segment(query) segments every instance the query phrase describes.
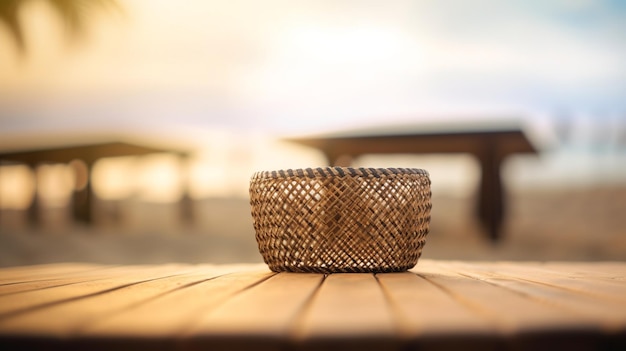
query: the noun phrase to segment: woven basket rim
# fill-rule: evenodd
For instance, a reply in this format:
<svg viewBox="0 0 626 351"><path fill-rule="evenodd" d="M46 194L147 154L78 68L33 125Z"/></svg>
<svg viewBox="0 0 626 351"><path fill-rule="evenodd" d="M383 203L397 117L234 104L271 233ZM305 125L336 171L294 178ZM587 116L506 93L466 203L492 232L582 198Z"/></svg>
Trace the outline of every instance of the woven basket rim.
<svg viewBox="0 0 626 351"><path fill-rule="evenodd" d="M252 176L252 180L259 179L312 178L337 177L355 177L378 178L390 176L411 174L429 176L428 170L416 168L372 168L332 167L305 168L291 169L268 171L261 171L255 172Z"/></svg>

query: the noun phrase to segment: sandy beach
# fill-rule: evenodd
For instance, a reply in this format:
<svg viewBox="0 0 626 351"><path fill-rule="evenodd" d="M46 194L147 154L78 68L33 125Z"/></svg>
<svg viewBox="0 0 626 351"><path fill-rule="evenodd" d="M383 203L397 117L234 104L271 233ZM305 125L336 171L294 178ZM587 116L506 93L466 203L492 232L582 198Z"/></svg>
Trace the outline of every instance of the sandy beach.
<svg viewBox="0 0 626 351"><path fill-rule="evenodd" d="M5 211L0 218L0 266L10 266L57 262L89 262L113 264L145 264L171 262L206 263L263 262L256 245L248 201L244 198L214 198L194 202L193 222L181 222L176 205L151 204L131 201L119 202L99 202L94 225L89 227L69 221L68 209L60 208L44 211L41 226L27 225L25 213L18 211ZM455 198L433 195L431 230L422 257L434 259L485 260L551 260L574 261L626 260L626 186L581 189L523 192L510 193L509 212L504 227L504 236L500 242L493 243L486 239L473 215L473 198Z"/></svg>

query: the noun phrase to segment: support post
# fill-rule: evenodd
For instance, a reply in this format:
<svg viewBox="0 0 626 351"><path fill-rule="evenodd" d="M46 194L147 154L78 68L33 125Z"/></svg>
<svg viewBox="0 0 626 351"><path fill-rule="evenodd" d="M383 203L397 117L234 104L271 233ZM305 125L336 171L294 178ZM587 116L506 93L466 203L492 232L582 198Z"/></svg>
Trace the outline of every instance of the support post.
<svg viewBox="0 0 626 351"><path fill-rule="evenodd" d="M188 155L184 154L180 156L180 165L179 170L182 173L181 178L181 186L182 196L179 203L180 211L180 218L183 223L188 225L193 224L195 218L194 213L194 204L193 200L190 195L190 184L191 180L190 169L190 161Z"/></svg>
<svg viewBox="0 0 626 351"><path fill-rule="evenodd" d="M501 229L505 212L505 193L502 184L500 169L502 158L498 153L497 146L494 140L487 140L485 143L481 153L477 155L481 166L481 172L480 189L478 195L477 214L480 221L488 236L493 242L498 241L501 236Z"/></svg>
<svg viewBox="0 0 626 351"><path fill-rule="evenodd" d="M30 163L29 166L32 172L33 176L33 195L32 200L27 210L27 216L28 224L32 227L38 227L41 223L41 207L39 197L39 189L38 168L37 170L38 164L36 163Z"/></svg>
<svg viewBox="0 0 626 351"><path fill-rule="evenodd" d="M75 171L80 181L78 185L73 194L72 210L74 220L80 223L89 225L93 223L92 205L95 198L93 191L91 179L91 174L94 161L83 161L81 166L75 166Z"/></svg>

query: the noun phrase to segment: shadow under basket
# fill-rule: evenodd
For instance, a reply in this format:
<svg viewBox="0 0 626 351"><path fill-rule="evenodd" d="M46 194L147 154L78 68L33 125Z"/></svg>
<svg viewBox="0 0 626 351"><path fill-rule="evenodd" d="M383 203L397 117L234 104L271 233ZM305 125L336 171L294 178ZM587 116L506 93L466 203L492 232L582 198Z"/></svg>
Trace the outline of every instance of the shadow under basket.
<svg viewBox="0 0 626 351"><path fill-rule="evenodd" d="M400 168L362 168L326 167L320 168L294 169L254 173L250 183L250 202L256 237L261 255L272 271L329 273L348 272L392 272L408 270L417 264L429 230L431 206L430 177L425 170Z"/></svg>

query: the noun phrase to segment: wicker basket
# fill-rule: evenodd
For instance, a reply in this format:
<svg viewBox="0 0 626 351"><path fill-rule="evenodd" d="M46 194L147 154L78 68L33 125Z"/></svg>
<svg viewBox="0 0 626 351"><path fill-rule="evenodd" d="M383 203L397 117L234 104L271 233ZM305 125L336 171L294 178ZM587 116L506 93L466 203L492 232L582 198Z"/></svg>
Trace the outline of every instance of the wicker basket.
<svg viewBox="0 0 626 351"><path fill-rule="evenodd" d="M427 172L420 169L387 168L387 169L327 167L254 173L250 183L250 195L251 209L259 250L265 261L273 271L332 273L339 272L383 272L404 271L415 266L421 254L429 228L431 204L430 180Z"/></svg>

